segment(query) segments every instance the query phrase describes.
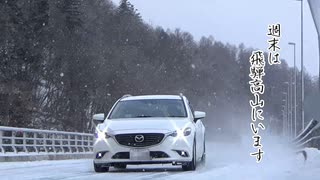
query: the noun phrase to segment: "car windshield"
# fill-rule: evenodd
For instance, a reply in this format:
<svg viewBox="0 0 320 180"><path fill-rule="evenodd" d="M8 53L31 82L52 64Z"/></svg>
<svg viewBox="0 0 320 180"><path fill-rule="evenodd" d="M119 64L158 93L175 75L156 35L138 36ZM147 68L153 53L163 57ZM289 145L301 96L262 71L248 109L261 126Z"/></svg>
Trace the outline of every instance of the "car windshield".
<svg viewBox="0 0 320 180"><path fill-rule="evenodd" d="M158 117L187 117L187 115L185 107L183 101L179 99L145 99L143 100L133 100L119 101L111 113L109 119L128 118L137 118Z"/></svg>

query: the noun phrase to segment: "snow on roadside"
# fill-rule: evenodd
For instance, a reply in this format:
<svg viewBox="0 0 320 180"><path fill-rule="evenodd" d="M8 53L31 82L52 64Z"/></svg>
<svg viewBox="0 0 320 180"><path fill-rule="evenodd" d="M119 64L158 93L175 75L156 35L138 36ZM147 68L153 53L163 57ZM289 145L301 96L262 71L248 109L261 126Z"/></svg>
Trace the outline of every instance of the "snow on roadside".
<svg viewBox="0 0 320 180"><path fill-rule="evenodd" d="M149 179L182 180L196 179L207 180L215 179L224 180L315 180L319 180L320 164L320 151L313 148L309 148L305 149L308 154L308 159L305 163L302 154L296 154L294 150L289 148L286 144L279 141L275 138L264 138L264 144L265 155L261 163L257 164L254 158L249 155L253 149L250 137L240 142L231 143L221 142L208 142L207 147L207 160L205 166L199 166L195 172L184 172L178 167L165 166L169 171L164 170L162 165L154 165L129 166L129 169L121 171L112 170L108 173L95 173L92 166L92 160L73 160L51 161L21 162L7 163L0 163L0 169L1 179L6 179L10 180L19 179L102 179L126 179L145 180Z"/></svg>

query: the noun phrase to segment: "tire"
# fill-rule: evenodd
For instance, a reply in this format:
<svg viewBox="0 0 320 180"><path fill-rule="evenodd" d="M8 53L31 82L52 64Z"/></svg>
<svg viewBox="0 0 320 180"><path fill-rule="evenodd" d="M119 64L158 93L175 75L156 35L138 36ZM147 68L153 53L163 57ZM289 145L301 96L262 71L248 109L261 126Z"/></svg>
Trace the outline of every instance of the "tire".
<svg viewBox="0 0 320 180"><path fill-rule="evenodd" d="M118 164L114 164L114 168L122 169L126 169L127 165L127 164L120 163Z"/></svg>
<svg viewBox="0 0 320 180"><path fill-rule="evenodd" d="M194 141L193 145L192 160L192 161L187 163L186 165L182 165L183 172L184 171L195 171L196 169L197 164L196 159L196 142Z"/></svg>
<svg viewBox="0 0 320 180"><path fill-rule="evenodd" d="M206 143L204 142L203 148L204 146L204 151L202 155L201 160L202 164L205 165L206 159Z"/></svg>
<svg viewBox="0 0 320 180"><path fill-rule="evenodd" d="M101 173L102 172L108 172L109 171L109 167L105 167L99 164L95 164L94 162L94 168L95 172Z"/></svg>

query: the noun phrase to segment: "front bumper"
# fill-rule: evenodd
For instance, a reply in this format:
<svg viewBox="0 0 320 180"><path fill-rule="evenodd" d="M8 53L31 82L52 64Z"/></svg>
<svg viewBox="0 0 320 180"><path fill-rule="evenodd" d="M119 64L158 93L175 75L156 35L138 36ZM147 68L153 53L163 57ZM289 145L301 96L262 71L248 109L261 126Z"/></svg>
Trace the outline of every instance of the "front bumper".
<svg viewBox="0 0 320 180"><path fill-rule="evenodd" d="M94 163L99 164L103 164L108 166L112 166L117 163L132 164L161 164L170 163L179 165L180 164L185 164L192 161L193 139L194 139L193 135L186 136L180 137L174 137L166 135L165 136L162 141L158 144L152 146L142 147L133 147L121 145L116 141L114 137L99 139L96 140L94 146ZM150 152L150 158L146 159L134 159L130 156L130 152L134 149L142 149Z"/></svg>

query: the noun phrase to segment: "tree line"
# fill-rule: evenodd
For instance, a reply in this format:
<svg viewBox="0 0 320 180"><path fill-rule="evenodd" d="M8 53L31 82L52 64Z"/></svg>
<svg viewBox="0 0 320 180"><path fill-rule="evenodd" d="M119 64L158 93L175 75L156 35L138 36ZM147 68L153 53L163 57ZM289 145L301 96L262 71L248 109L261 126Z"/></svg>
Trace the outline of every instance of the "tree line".
<svg viewBox="0 0 320 180"><path fill-rule="evenodd" d="M5 126L26 127L72 131L87 132L92 128L91 118L94 113L102 112L107 113L115 101L124 94L138 95L143 94L185 94L197 109L205 110L208 115L206 123L209 128L223 127L236 132L240 125L248 128L250 120L249 99L253 99L249 89L249 57L254 49L246 47L242 44L238 46L223 43L216 40L211 36L195 40L190 33L177 29L172 30L152 26L143 21L137 9L128 0L122 0L118 7L108 0L94 0L90 1L76 0L61 0L57 1L41 0L2 0L0 6L0 125ZM282 127L283 91L286 91L287 85L283 83L289 79L289 74L292 70L283 59L282 65L266 66L266 75L264 79L266 87L264 98L266 102L264 113L279 133ZM310 75L305 76L306 93L311 95L317 85ZM312 111L305 116L312 117Z"/></svg>

